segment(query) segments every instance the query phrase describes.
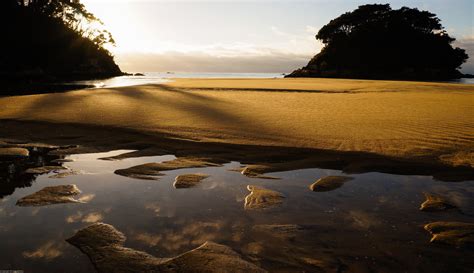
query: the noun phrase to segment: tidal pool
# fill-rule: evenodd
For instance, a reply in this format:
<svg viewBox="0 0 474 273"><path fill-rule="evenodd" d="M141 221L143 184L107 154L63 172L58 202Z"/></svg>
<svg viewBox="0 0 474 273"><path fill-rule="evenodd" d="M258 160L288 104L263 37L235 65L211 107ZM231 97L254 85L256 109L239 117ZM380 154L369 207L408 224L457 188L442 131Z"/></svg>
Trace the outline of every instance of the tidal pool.
<svg viewBox="0 0 474 273"><path fill-rule="evenodd" d="M452 183L436 181L426 176L411 176L370 173L351 175L354 179L345 183L339 188L325 192L313 192L308 187L321 177L347 175L338 170L308 169L268 174L281 179L250 178L231 170L241 167L240 162L232 162L220 167L192 168L166 171L156 180L139 180L114 174L115 170L152 162L160 162L175 159L173 155L132 158L116 161L100 159L130 152L130 149L103 153L68 155L61 164L77 173L61 178L50 178L53 173L26 177L19 175L1 178L0 183L19 184L2 193L0 204L0 270L23 270L27 272L90 272L95 270L87 256L65 241L79 230L95 222L102 222L112 225L127 236L125 246L147 252L157 257L173 257L196 247L208 240L231 247L245 259L271 272L471 272L474 268L474 250L430 243L431 235L422 227L430 222L443 221L474 222L474 181ZM16 207L16 201L47 186L74 184L83 192L76 197L84 203L50 205L41 207ZM244 208L245 197L249 194L247 185L255 185L282 193L285 197L280 205L268 209L250 210ZM420 204L425 200L424 193L443 195L460 209L438 212L424 212L419 210ZM194 173L210 175L195 187L177 189L172 186L177 175ZM35 165L45 165L55 158L36 158ZM19 168L8 165L5 170Z"/></svg>

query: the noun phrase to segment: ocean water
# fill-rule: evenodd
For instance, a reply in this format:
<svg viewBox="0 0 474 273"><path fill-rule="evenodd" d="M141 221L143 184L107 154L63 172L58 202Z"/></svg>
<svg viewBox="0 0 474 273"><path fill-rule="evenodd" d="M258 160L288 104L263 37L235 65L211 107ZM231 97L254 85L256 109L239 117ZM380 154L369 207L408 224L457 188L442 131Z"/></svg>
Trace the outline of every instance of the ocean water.
<svg viewBox="0 0 474 273"><path fill-rule="evenodd" d="M285 74L277 73L184 73L162 72L147 72L142 76L123 76L106 79L79 81L70 82L66 84L83 85L91 86L91 88L100 88L119 87L140 85L147 84L162 84L168 82L173 78L283 78ZM474 84L474 79L463 78L451 81L452 83L467 84Z"/></svg>
<svg viewBox="0 0 474 273"><path fill-rule="evenodd" d="M141 76L123 76L106 79L98 80L76 81L70 84L88 85L97 88L120 87L127 86L131 86L147 84L161 84L170 81L170 78L281 78L285 75L278 73L179 73L157 72L148 72Z"/></svg>
<svg viewBox="0 0 474 273"><path fill-rule="evenodd" d="M465 84L474 84L474 78L463 78L456 80L450 82Z"/></svg>

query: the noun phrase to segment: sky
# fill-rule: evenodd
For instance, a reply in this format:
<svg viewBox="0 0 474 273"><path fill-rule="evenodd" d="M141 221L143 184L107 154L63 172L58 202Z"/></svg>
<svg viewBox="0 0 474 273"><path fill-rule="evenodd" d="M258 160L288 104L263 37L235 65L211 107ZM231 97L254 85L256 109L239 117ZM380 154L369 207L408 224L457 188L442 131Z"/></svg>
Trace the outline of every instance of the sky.
<svg viewBox="0 0 474 273"><path fill-rule="evenodd" d="M348 0L310 0L304 1L240 0L212 0L82 0L88 9L103 21L106 27L113 35L116 41L116 47L111 49L122 70L129 72L250 72L287 73L306 64L323 46L314 38L318 30L332 19L361 5L375 2ZM472 59L463 66L463 73L474 73L474 0L406 0L404 1L389 1L376 3L390 3L393 9L403 6L413 7L434 12L442 20L442 24L451 36L457 38L456 45L466 49Z"/></svg>

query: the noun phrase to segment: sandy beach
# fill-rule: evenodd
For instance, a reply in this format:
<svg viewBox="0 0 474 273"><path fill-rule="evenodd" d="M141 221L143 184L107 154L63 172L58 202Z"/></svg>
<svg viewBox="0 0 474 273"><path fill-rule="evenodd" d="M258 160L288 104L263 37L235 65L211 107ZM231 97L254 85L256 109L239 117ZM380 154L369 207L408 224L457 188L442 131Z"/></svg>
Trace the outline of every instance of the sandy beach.
<svg viewBox="0 0 474 273"><path fill-rule="evenodd" d="M378 155L401 158L421 158L440 159L447 164L473 166L474 136L474 86L443 83L374 81L327 79L178 79L167 84L91 90L85 90L61 93L0 98L0 119L5 120L45 122L59 124L77 124L129 129L134 131L194 141L286 147L296 147L340 151L366 152Z"/></svg>

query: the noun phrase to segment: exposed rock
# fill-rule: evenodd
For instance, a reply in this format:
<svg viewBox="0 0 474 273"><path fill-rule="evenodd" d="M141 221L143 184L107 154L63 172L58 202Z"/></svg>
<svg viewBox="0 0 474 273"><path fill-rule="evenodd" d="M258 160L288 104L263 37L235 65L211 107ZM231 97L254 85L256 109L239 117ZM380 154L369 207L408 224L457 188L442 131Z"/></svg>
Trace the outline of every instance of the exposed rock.
<svg viewBox="0 0 474 273"><path fill-rule="evenodd" d="M179 188L186 188L193 187L200 183L203 180L209 177L209 175L203 174L183 174L185 175L180 175L175 178L174 187L178 189Z"/></svg>
<svg viewBox="0 0 474 273"><path fill-rule="evenodd" d="M279 192L252 185L248 185L247 188L251 193L245 197L245 206L244 204L245 209L263 209L273 207L278 205L282 203L285 196Z"/></svg>
<svg viewBox="0 0 474 273"><path fill-rule="evenodd" d="M56 149L52 150L48 152L48 155L60 156L64 156L72 154L91 153L97 152L101 152L101 151L93 147L88 147L76 145L70 145L66 146L61 146Z"/></svg>
<svg viewBox="0 0 474 273"><path fill-rule="evenodd" d="M71 171L63 172L52 175L47 178L57 179L60 179L65 178L70 176L79 174L79 172L72 170Z"/></svg>
<svg viewBox="0 0 474 273"><path fill-rule="evenodd" d="M75 196L81 193L81 192L76 185L62 185L58 186L54 186L46 187L39 191L30 195L24 197L17 201L17 206L41 206L53 204L68 203L80 203L80 201L73 198Z"/></svg>
<svg viewBox="0 0 474 273"><path fill-rule="evenodd" d="M59 159L55 159L50 162L57 163L65 163L74 162L74 160L72 159L66 159L63 158Z"/></svg>
<svg viewBox="0 0 474 273"><path fill-rule="evenodd" d="M434 222L424 226L425 229L433 235L430 242L435 243L439 243L451 245L458 247L474 247L474 223L452 222Z"/></svg>
<svg viewBox="0 0 474 273"><path fill-rule="evenodd" d="M30 149L37 151L38 150L53 150L58 149L61 147L59 146L52 145L41 143L17 143L19 144L15 144L15 147Z"/></svg>
<svg viewBox="0 0 474 273"><path fill-rule="evenodd" d="M0 158L22 158L27 157L29 156L29 152L27 149L23 148L16 148L11 147L7 148L0 148Z"/></svg>
<svg viewBox="0 0 474 273"><path fill-rule="evenodd" d="M249 165L242 169L241 170L241 174L251 178L270 179L280 179L276 177L268 176L263 174L269 170L269 168L268 166L260 165Z"/></svg>
<svg viewBox="0 0 474 273"><path fill-rule="evenodd" d="M52 145L41 143L34 143L26 142L28 143L23 143L11 144L12 147L21 148L27 149L33 153L43 153L41 154L53 153L56 151L64 150L69 149L74 147L78 147L76 145L60 146Z"/></svg>
<svg viewBox="0 0 474 273"><path fill-rule="evenodd" d="M266 170L266 166L260 165L249 165L241 169L241 174L242 174L249 177L257 177L261 175Z"/></svg>
<svg viewBox="0 0 474 273"><path fill-rule="evenodd" d="M319 179L315 182L309 186L310 190L318 192L332 191L340 187L345 183L353 179L352 177L342 176L328 176Z"/></svg>
<svg viewBox="0 0 474 273"><path fill-rule="evenodd" d="M465 166L469 167L474 168L474 151L458 151L458 152L450 154L442 155L439 157L441 161L453 166Z"/></svg>
<svg viewBox="0 0 474 273"><path fill-rule="evenodd" d="M172 154L174 152L154 146L152 147L148 147L146 148L123 153L113 156L98 158L99 160L112 161L117 161L132 158L144 157L155 156L159 156Z"/></svg>
<svg viewBox="0 0 474 273"><path fill-rule="evenodd" d="M159 163L149 163L140 165L125 169L120 169L115 171L116 174L128 177L140 179L157 179L157 175L158 176L164 175L160 171L166 171L179 169L186 168L191 168L210 167L223 166L219 163L214 163L208 158L181 157L173 160Z"/></svg>
<svg viewBox="0 0 474 273"><path fill-rule="evenodd" d="M152 270L162 263L162 259L156 258L144 252L138 251L128 248L123 247L126 237L120 232L116 230L113 226L101 223L97 223L78 231L73 237L65 240L77 247L88 256L99 272L153 272Z"/></svg>
<svg viewBox="0 0 474 273"><path fill-rule="evenodd" d="M44 166L42 167L30 168L25 171L26 173L33 174L45 174L50 172L63 170L67 170L67 168L62 166Z"/></svg>
<svg viewBox="0 0 474 273"><path fill-rule="evenodd" d="M249 262L245 261L240 256L229 247L211 242L207 242L195 249L180 255L174 258L161 258L155 257L147 253L128 248L123 247L126 237L112 226L104 223L96 223L79 231L72 237L66 241L77 247L88 256L99 272L197 272L266 272L266 271Z"/></svg>
<svg viewBox="0 0 474 273"><path fill-rule="evenodd" d="M229 247L211 242L207 242L197 248L172 259L164 263L162 267L164 272L237 272L241 273L252 272L259 273L267 271L247 261L243 260L239 254L234 251Z"/></svg>
<svg viewBox="0 0 474 273"><path fill-rule="evenodd" d="M449 209L456 208L456 206L450 203L443 198L442 197L429 194L425 194L425 196L426 200L421 204L420 209L420 210L425 211L431 211L429 212L436 211L440 211Z"/></svg>

